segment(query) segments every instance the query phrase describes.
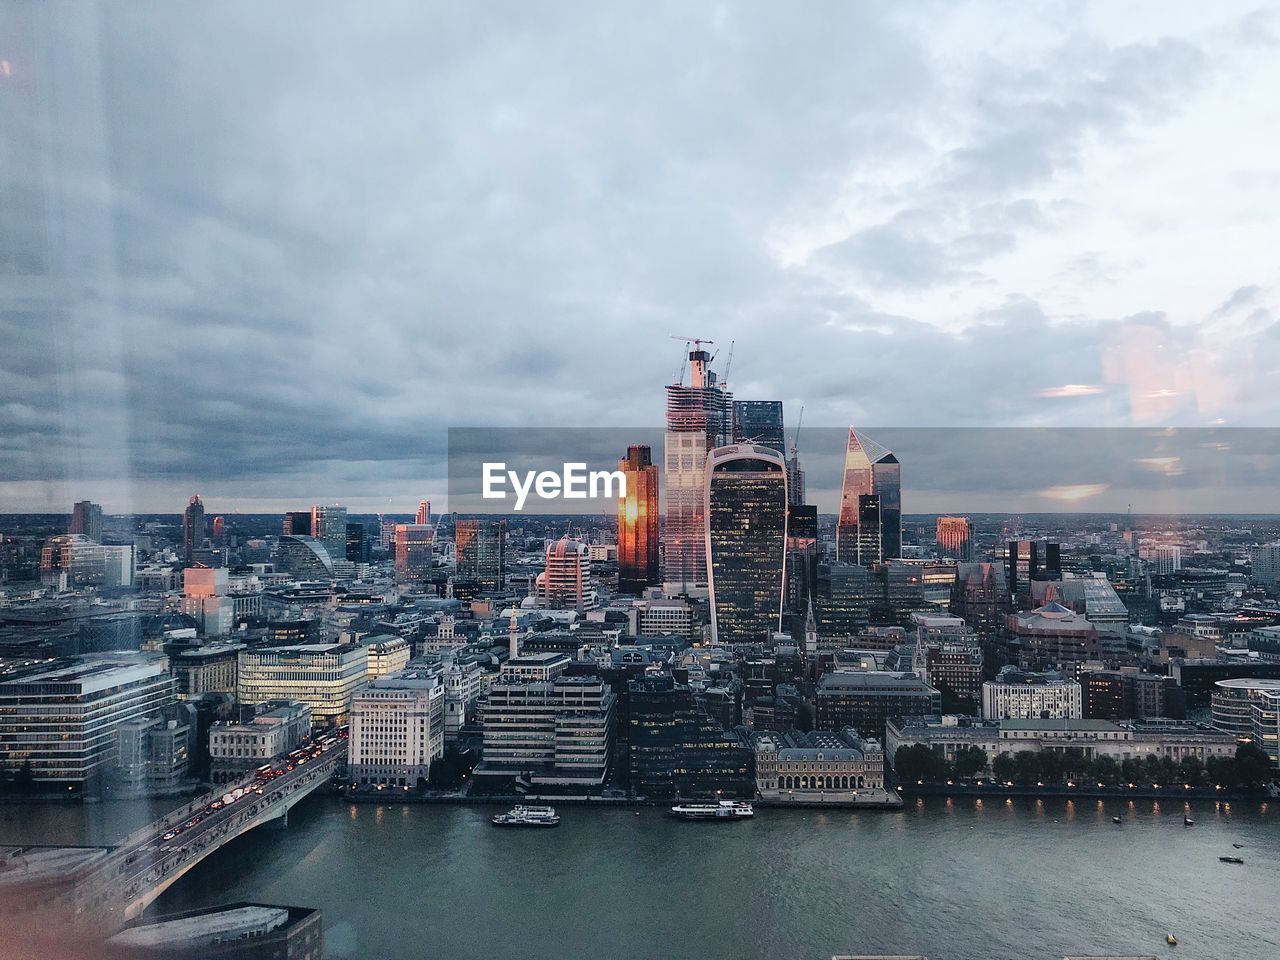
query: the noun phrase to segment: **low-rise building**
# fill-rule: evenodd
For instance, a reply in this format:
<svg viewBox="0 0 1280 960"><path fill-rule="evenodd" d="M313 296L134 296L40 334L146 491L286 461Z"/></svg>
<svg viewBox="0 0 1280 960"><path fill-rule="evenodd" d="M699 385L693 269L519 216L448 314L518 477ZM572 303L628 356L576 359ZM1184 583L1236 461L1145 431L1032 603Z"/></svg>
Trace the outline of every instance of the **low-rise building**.
<svg viewBox="0 0 1280 960"><path fill-rule="evenodd" d="M409 663L411 656L410 644L405 638L390 634L379 634L362 637L360 642L368 649L368 674L370 680L396 673L404 669Z"/></svg>
<svg viewBox="0 0 1280 960"><path fill-rule="evenodd" d="M1208 758L1233 756L1237 745L1235 736L1205 725L1183 721L1133 721L1125 723L1083 719L1026 719L986 720L946 717L940 720L889 722L886 729L886 752L891 759L902 746L920 744L938 748L951 761L960 747L972 746L982 749L991 762L1002 752L1073 751L1088 759L1098 756L1108 756L1120 761L1154 756L1178 761L1190 756L1205 762Z"/></svg>
<svg viewBox="0 0 1280 960"><path fill-rule="evenodd" d="M885 756L879 740L861 738L852 728L835 732L803 733L796 731L785 734L765 733L754 736L757 793L764 800L797 804L818 803L882 802L889 798L884 788Z"/></svg>
<svg viewBox="0 0 1280 960"><path fill-rule="evenodd" d="M882 736L886 720L892 717L936 717L941 715L941 693L913 672L836 670L823 675L819 682L815 696L816 727L821 730L835 730L851 726L863 736L877 738Z"/></svg>
<svg viewBox="0 0 1280 960"><path fill-rule="evenodd" d="M1008 666L1002 669L995 680L982 683L982 716L987 719L1032 719L1037 718L1078 719L1083 716L1081 683L1066 679L1061 673L1024 671L1014 666Z"/></svg>
<svg viewBox="0 0 1280 960"><path fill-rule="evenodd" d="M323 937L320 911L314 909L251 903L236 903L166 916L127 928L106 940L103 950L106 960L136 960L140 958L161 958L169 960L318 960L323 954Z"/></svg>
<svg viewBox="0 0 1280 960"><path fill-rule="evenodd" d="M310 734L312 725L311 709L305 704L294 701L268 701L258 706L259 710L251 719L237 723L214 723L209 730L209 751L214 782L223 782L236 779L244 773L292 750Z"/></svg>

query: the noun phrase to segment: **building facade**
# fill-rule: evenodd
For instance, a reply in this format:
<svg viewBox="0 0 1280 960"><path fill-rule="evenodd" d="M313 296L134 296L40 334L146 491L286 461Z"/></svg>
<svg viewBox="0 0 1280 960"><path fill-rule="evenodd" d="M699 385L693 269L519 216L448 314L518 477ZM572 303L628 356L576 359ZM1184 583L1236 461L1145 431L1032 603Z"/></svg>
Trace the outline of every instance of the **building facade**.
<svg viewBox="0 0 1280 960"><path fill-rule="evenodd" d="M241 704L258 704L273 700L294 700L310 707L313 728L320 729L346 722L352 696L368 684L368 650L359 644L321 643L244 650L239 654L237 696Z"/></svg>
<svg viewBox="0 0 1280 960"><path fill-rule="evenodd" d="M759 643L781 629L785 573L787 506L785 462L782 455L768 447L742 444L714 449L707 455L705 485L705 546L709 562L708 577L713 644Z"/></svg>
<svg viewBox="0 0 1280 960"><path fill-rule="evenodd" d="M436 671L410 669L379 678L367 689L355 695L351 705L348 763L352 781L363 786L373 785L411 787L429 778L431 763L443 755L445 739L445 687Z"/></svg>
<svg viewBox="0 0 1280 960"><path fill-rule="evenodd" d="M620 593L640 595L650 586L661 585L659 475L657 466L652 463L650 447L642 445L628 446L627 455L618 462L625 479L625 492L618 501L618 589Z"/></svg>

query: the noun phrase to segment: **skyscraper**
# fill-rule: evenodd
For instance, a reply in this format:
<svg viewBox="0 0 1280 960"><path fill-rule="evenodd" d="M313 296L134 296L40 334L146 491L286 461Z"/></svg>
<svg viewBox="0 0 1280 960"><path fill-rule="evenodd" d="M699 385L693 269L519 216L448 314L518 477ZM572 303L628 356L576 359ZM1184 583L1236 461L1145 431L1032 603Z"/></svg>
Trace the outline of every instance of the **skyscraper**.
<svg viewBox="0 0 1280 960"><path fill-rule="evenodd" d="M68 532L72 534L80 534L98 543L102 543L103 535L103 512L101 506L91 501L82 501L74 504L70 527Z"/></svg>
<svg viewBox="0 0 1280 960"><path fill-rule="evenodd" d="M424 524L396 524L394 536L394 555L396 575L402 579L425 579L430 575L433 555L434 527Z"/></svg>
<svg viewBox="0 0 1280 960"><path fill-rule="evenodd" d="M660 584L659 553L660 519L658 468L652 464L650 447L644 445L629 446L626 457L619 461L619 469L625 476L625 495L618 500L618 588L621 593L641 595L647 586Z"/></svg>
<svg viewBox="0 0 1280 960"><path fill-rule="evenodd" d="M901 469L899 461L893 453L871 439L859 436L855 428L850 427L843 476L841 503L837 526L837 558L841 563L864 563L901 557ZM879 528L877 535L878 545L873 549L868 538L860 533L861 516L865 510L868 520L874 519ZM861 498L876 495L875 510Z"/></svg>
<svg viewBox="0 0 1280 960"><path fill-rule="evenodd" d="M551 609L575 609L580 611L595 608L599 602L590 578L590 568L587 544L573 537L566 536L547 545L545 557L545 570L536 577L536 593L540 604Z"/></svg>
<svg viewBox="0 0 1280 960"><path fill-rule="evenodd" d="M199 494L192 496L184 513L183 524L183 558L185 566L190 566L193 560L193 556L196 551L203 549L206 538L206 529L204 509Z"/></svg>
<svg viewBox="0 0 1280 960"><path fill-rule="evenodd" d="M758 445L742 444L717 448L709 453L705 468L705 541L708 560L712 637L714 643L750 643L764 640L781 627L787 527L786 471L783 456L774 449Z"/></svg>
<svg viewBox="0 0 1280 960"><path fill-rule="evenodd" d="M1059 544L1045 541L1017 540L1008 541L1006 555L1006 577L1010 593L1016 598L1026 600L1031 581L1054 581L1062 579Z"/></svg>
<svg viewBox="0 0 1280 960"><path fill-rule="evenodd" d="M311 512L311 535L322 542L332 559L341 560L345 558L347 537L346 533L347 511L345 507L334 505L327 506L313 505Z"/></svg>
<svg viewBox="0 0 1280 960"><path fill-rule="evenodd" d="M788 507L787 546L786 606L793 613L797 615L806 609L817 589L817 547L818 531L817 508L812 505L790 503Z"/></svg>
<svg viewBox="0 0 1280 960"><path fill-rule="evenodd" d="M785 442L783 422L783 403L779 401L749 401L735 400L732 404L732 440L733 444L748 443L770 447L785 456Z"/></svg>
<svg viewBox="0 0 1280 960"><path fill-rule="evenodd" d="M420 525L431 524L431 502L428 498L419 501L415 522Z"/></svg>
<svg viewBox="0 0 1280 960"><path fill-rule="evenodd" d="M973 545L971 525L967 517L959 516L939 516L936 522L936 543L939 554L963 562L973 561Z"/></svg>
<svg viewBox="0 0 1280 960"><path fill-rule="evenodd" d="M346 526L346 550L345 559L357 563L369 563L371 553L369 539L366 535L365 523L352 523L348 522Z"/></svg>
<svg viewBox="0 0 1280 960"><path fill-rule="evenodd" d="M506 519L458 519L455 523L455 540L456 572L458 577L474 580L481 592L496 592L505 588L505 579L507 523Z"/></svg>
<svg viewBox="0 0 1280 960"><path fill-rule="evenodd" d="M308 511L291 511L285 513L282 528L282 534L286 536L312 536L311 520L313 512Z"/></svg>
<svg viewBox="0 0 1280 960"><path fill-rule="evenodd" d="M717 383L716 375L708 369L712 358L699 341L689 353L690 383L687 387L681 381L666 387L666 430L664 436L664 456L666 519L663 531L663 579L668 593L700 594L707 584L707 562L704 531L704 468L708 451L726 442L730 427L728 412L731 395Z"/></svg>

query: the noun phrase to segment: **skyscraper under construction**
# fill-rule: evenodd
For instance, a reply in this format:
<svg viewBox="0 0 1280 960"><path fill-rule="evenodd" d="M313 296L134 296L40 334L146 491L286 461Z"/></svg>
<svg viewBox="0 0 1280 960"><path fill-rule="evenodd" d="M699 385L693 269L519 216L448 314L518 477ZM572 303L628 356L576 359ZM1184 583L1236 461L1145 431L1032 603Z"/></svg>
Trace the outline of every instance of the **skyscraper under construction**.
<svg viewBox="0 0 1280 960"><path fill-rule="evenodd" d="M688 355L689 385L684 384L683 368L677 382L666 387L666 429L664 435L664 460L666 515L662 538L664 588L668 594L705 595L707 586L707 562L704 539L704 471L708 450L727 444L732 427L730 413L732 396L709 368L712 358L702 345L708 341L694 341Z"/></svg>

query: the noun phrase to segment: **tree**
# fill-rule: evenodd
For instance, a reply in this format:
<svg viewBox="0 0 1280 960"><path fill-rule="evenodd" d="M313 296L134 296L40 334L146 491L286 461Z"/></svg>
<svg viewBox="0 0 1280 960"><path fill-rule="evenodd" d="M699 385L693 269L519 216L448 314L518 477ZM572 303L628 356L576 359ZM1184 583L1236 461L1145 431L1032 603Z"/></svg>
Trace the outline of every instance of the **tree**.
<svg viewBox="0 0 1280 960"><path fill-rule="evenodd" d="M1011 754L1007 752L1002 752L996 757L992 763L992 771L996 779L1005 782L1009 782L1014 778L1016 771L1016 765Z"/></svg>
<svg viewBox="0 0 1280 960"><path fill-rule="evenodd" d="M1253 742L1239 745L1234 758L1235 778L1239 785L1251 787L1261 787L1275 778L1276 772L1268 754Z"/></svg>
<svg viewBox="0 0 1280 960"><path fill-rule="evenodd" d="M1097 755L1088 763L1088 774L1094 781L1108 785L1115 785L1121 778L1121 766L1113 757L1106 755Z"/></svg>
<svg viewBox="0 0 1280 960"><path fill-rule="evenodd" d="M931 748L923 743L899 747L894 757L894 770L899 782L907 782L922 781L928 783L940 782L947 778L947 764L940 751Z"/></svg>
<svg viewBox="0 0 1280 960"><path fill-rule="evenodd" d="M1198 757L1192 756L1186 756L1179 762L1177 779L1183 783L1195 786L1202 784L1204 776L1204 765Z"/></svg>
<svg viewBox="0 0 1280 960"><path fill-rule="evenodd" d="M1025 750L1016 752L1014 759L1015 772L1014 781L1022 785L1028 785L1042 780L1042 766L1040 754L1033 751Z"/></svg>
<svg viewBox="0 0 1280 960"><path fill-rule="evenodd" d="M1237 786L1237 765L1233 757L1210 757L1205 763L1207 778L1216 785L1226 788L1231 788Z"/></svg>
<svg viewBox="0 0 1280 960"><path fill-rule="evenodd" d="M973 746L960 747L956 752L953 763L954 775L958 778L974 778L986 772L988 764L987 755L983 749Z"/></svg>

